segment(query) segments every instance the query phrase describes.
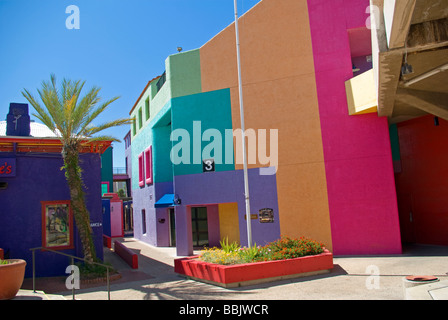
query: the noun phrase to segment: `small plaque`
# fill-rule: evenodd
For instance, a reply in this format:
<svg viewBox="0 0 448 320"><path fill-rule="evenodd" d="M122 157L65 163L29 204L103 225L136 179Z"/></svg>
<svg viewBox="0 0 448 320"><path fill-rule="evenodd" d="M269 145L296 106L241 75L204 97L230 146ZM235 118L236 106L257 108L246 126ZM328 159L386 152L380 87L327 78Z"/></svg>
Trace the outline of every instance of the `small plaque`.
<svg viewBox="0 0 448 320"><path fill-rule="evenodd" d="M214 172L215 170L215 166L214 159L204 159L203 162L203 172Z"/></svg>
<svg viewBox="0 0 448 320"><path fill-rule="evenodd" d="M274 216L273 209L271 208L264 208L259 210L259 222L262 223L273 223L274 221Z"/></svg>

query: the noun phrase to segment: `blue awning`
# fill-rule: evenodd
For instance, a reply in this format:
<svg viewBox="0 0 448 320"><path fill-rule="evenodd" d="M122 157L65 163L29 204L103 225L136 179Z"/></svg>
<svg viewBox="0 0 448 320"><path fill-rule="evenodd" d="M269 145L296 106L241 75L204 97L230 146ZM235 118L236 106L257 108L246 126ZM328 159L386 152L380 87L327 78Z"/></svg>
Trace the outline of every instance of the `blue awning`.
<svg viewBox="0 0 448 320"><path fill-rule="evenodd" d="M160 198L155 204L155 208L162 208L174 206L174 199L175 195L173 194L166 194Z"/></svg>

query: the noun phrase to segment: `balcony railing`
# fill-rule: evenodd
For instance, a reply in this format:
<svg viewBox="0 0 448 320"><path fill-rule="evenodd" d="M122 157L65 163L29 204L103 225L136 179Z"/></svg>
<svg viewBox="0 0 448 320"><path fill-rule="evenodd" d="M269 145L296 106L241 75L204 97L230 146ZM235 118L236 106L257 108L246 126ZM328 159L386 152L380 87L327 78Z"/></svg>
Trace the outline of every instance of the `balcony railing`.
<svg viewBox="0 0 448 320"><path fill-rule="evenodd" d="M113 174L127 174L126 167L114 167L113 170Z"/></svg>
<svg viewBox="0 0 448 320"><path fill-rule="evenodd" d="M166 72L164 72L158 80L156 84L156 86L157 92L155 93L159 92L160 90L163 86L166 81Z"/></svg>

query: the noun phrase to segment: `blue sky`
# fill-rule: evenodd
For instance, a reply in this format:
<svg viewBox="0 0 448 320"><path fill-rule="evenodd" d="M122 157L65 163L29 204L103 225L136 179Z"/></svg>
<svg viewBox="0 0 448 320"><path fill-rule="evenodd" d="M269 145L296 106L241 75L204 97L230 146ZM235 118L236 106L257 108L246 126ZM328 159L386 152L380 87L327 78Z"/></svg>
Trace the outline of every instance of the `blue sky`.
<svg viewBox="0 0 448 320"><path fill-rule="evenodd" d="M198 48L234 21L234 0L75 0L0 0L0 120L6 119L10 102L28 103L21 93L24 88L28 89L36 96L43 80L48 80L53 72L60 81L64 78L86 81L85 90L95 85L102 88L100 94L105 100L120 95L120 99L113 103L99 120L101 122L129 116L129 112L148 80L163 73L165 60L168 56L177 52L177 46L182 47L184 51ZM75 5L79 8L80 18L80 29L66 29L66 21L70 14L65 12L68 5ZM114 143L114 167L124 167L124 143ZM238 0L239 16L261 0ZM130 128L126 126L112 129L104 132L122 140ZM34 113L34 109L30 105L30 113Z"/></svg>

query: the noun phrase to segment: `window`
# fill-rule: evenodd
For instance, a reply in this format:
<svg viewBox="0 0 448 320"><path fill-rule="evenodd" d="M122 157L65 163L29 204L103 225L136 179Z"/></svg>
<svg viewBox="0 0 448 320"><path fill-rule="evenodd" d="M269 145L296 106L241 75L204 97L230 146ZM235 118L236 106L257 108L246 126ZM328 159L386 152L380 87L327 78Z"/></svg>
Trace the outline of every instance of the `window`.
<svg viewBox="0 0 448 320"><path fill-rule="evenodd" d="M150 112L149 97L145 100L145 113L146 119L147 121L150 117Z"/></svg>
<svg viewBox="0 0 448 320"><path fill-rule="evenodd" d="M156 85L156 90L157 94L159 92L166 81L166 72L164 72L160 77L157 82Z"/></svg>
<svg viewBox="0 0 448 320"><path fill-rule="evenodd" d="M128 165L128 157L125 157L125 173L128 174L129 174Z"/></svg>
<svg viewBox="0 0 448 320"><path fill-rule="evenodd" d="M104 193L109 193L109 183L107 180L106 182L102 181L101 184L102 195L106 194Z"/></svg>
<svg viewBox="0 0 448 320"><path fill-rule="evenodd" d="M73 216L69 199L61 201L41 201L42 211L42 247L54 249L69 249L74 248L73 241Z"/></svg>
<svg viewBox="0 0 448 320"><path fill-rule="evenodd" d="M141 107L138 111L138 117L139 129L141 129L143 125L142 112L142 111Z"/></svg>
<svg viewBox="0 0 448 320"><path fill-rule="evenodd" d="M134 118L132 129L133 127L133 135L135 136L137 130L136 125L136 121Z"/></svg>
<svg viewBox="0 0 448 320"><path fill-rule="evenodd" d="M142 209L141 213L142 217L142 234L146 234L147 233L146 226L146 214L145 209Z"/></svg>
<svg viewBox="0 0 448 320"><path fill-rule="evenodd" d="M142 187L144 186L144 153L141 153L138 158L139 174L139 186Z"/></svg>
<svg viewBox="0 0 448 320"><path fill-rule="evenodd" d="M153 175L152 156L152 146L151 146L145 150L145 178L146 184L152 184L153 182Z"/></svg>

